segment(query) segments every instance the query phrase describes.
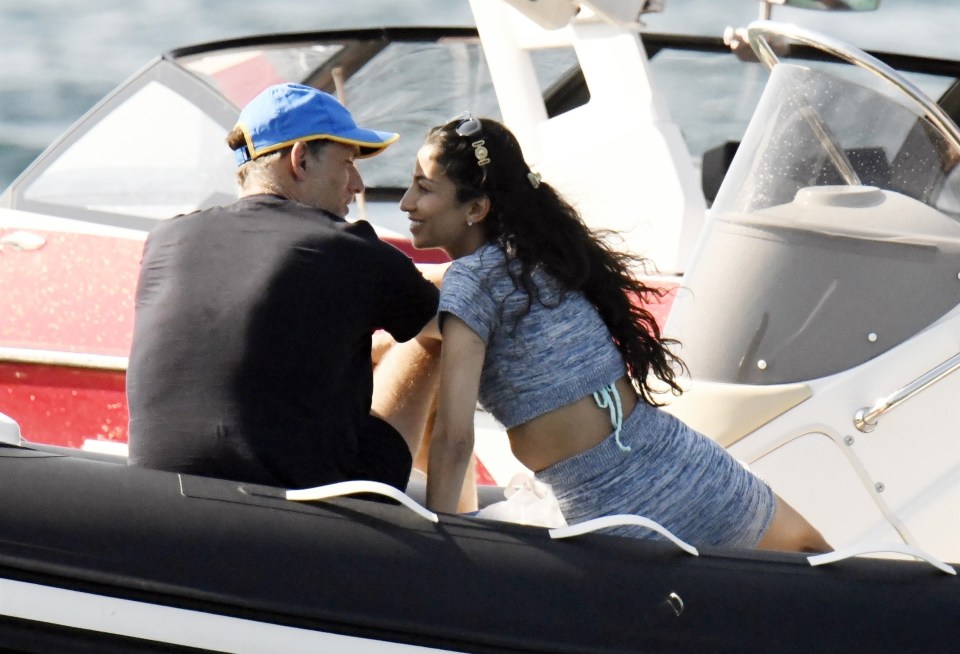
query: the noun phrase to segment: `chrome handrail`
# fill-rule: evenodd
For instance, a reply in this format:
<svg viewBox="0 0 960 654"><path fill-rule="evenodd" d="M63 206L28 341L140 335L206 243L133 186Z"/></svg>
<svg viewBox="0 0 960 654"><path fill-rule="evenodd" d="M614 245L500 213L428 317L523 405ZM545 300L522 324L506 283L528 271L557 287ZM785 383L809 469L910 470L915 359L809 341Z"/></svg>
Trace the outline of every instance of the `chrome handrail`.
<svg viewBox="0 0 960 654"><path fill-rule="evenodd" d="M854 47L833 38L794 25L758 19L747 26L748 39L752 48L762 62L771 69L779 60L765 37L770 34L816 48L875 74L885 79L909 97L921 110L927 119L937 127L948 139L956 150L960 152L960 129L939 105L930 100L928 96L894 69L872 56Z"/></svg>
<svg viewBox="0 0 960 654"><path fill-rule="evenodd" d="M854 425L860 432L869 433L875 429L879 418L904 402L938 382L950 374L960 369L960 352L928 372L898 390L879 400L871 406L859 409L854 416Z"/></svg>
<svg viewBox="0 0 960 654"><path fill-rule="evenodd" d="M126 371L128 364L128 357L95 354L89 353L79 353L54 350L22 348L14 347L0 347L0 363L16 363L51 366L84 368L111 371Z"/></svg>

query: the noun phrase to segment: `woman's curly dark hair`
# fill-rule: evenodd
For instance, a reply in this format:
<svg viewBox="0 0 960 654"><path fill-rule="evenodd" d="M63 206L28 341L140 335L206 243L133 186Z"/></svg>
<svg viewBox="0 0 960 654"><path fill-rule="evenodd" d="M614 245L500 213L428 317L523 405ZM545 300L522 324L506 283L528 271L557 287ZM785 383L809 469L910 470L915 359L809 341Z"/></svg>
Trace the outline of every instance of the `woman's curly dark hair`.
<svg viewBox="0 0 960 654"><path fill-rule="evenodd" d="M531 172L516 138L504 125L491 119L479 118L481 129L476 135L460 136L456 131L465 118L458 118L428 131L426 142L437 147L436 161L457 187L457 199L462 202L486 195L491 200L487 218L479 224L488 240L500 245L510 257L520 260L520 283L532 299L537 296L530 273L538 267L555 277L566 290L582 292L599 311L626 363L628 374L637 390L648 404L658 406L652 395L664 391L650 387L650 373L666 384L675 395L682 392L675 376L686 368L683 363L668 347L676 341L663 338L653 315L644 308L644 303L658 300L666 291L648 286L638 279L634 270L649 270L650 262L643 257L614 249L605 241L614 234L589 229L577 212L554 188L544 182L535 187L528 176ZM480 167L474 142L481 140L491 162Z"/></svg>

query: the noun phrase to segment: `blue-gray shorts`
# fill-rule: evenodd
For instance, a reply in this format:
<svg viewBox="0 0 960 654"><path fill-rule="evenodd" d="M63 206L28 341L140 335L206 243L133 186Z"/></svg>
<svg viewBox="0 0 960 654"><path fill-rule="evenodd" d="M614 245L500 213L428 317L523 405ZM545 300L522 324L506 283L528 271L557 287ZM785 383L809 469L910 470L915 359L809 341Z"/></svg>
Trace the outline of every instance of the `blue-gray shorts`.
<svg viewBox="0 0 960 654"><path fill-rule="evenodd" d="M627 452L618 447L613 434L595 447L538 472L537 479L551 486L568 525L594 518L617 514L636 514L656 521L680 538L696 546L754 547L769 527L776 509L774 495L769 487L714 441L690 428L674 417L641 401L623 423L620 440L632 450ZM621 527L608 532L637 537L662 538L650 530L640 527Z"/></svg>

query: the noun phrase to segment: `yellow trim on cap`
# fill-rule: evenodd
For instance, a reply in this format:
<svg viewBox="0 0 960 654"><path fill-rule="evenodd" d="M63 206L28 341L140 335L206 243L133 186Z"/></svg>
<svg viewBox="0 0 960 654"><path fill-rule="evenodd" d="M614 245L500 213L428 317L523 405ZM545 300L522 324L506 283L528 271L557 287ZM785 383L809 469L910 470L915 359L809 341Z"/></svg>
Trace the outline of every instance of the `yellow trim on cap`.
<svg viewBox="0 0 960 654"><path fill-rule="evenodd" d="M248 162L267 154L281 150L292 145L298 141L328 140L349 145L355 145L362 149L357 158L368 158L378 154L399 139L399 134L394 134L394 136L381 144L376 145L351 139L323 134L300 137L277 144L265 147L258 151L254 147L248 130L244 124L238 124L244 136L247 148L250 155ZM363 148L371 151L363 154Z"/></svg>
<svg viewBox="0 0 960 654"><path fill-rule="evenodd" d="M394 136L381 144L375 145L340 137L326 136L317 137L320 138L350 145L355 145L362 149L357 158L368 158L376 155L383 151L387 147L399 139L399 134L394 134ZM365 148L373 151L368 153L364 154L362 150Z"/></svg>

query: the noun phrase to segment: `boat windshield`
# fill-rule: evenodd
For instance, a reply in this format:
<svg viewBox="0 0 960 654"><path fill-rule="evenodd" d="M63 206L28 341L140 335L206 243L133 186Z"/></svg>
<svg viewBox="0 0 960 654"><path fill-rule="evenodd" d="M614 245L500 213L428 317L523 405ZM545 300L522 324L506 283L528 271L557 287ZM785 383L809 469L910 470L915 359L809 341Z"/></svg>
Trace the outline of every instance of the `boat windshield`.
<svg viewBox="0 0 960 654"><path fill-rule="evenodd" d="M407 188L417 152L428 129L465 111L501 119L501 114L479 37L443 37L433 41L396 41L347 39L331 43L279 46L236 53L221 53L183 58L179 62L190 71L201 75L240 108L269 83L293 81L311 85L337 95L349 107L359 125L400 133L400 139L379 156L359 161L366 187L371 188ZM543 93L577 62L572 50L556 49L533 52L533 61ZM253 77L248 73L251 69L261 72Z"/></svg>
<svg viewBox="0 0 960 654"><path fill-rule="evenodd" d="M645 38L658 48L650 58L651 72L668 107L671 119L678 125L688 148L695 169L700 170L707 205L711 204L731 158L743 136L767 82L768 72L759 62L744 62L728 49L706 51L693 49L693 42L687 42L683 48L659 45L660 36ZM956 81L955 75L908 71L901 74L931 98L942 98ZM831 75L844 76L850 67L844 64L827 61L808 62Z"/></svg>
<svg viewBox="0 0 960 654"><path fill-rule="evenodd" d="M379 29L361 38L343 38L335 34L289 42L192 49L156 60L79 121L60 142L51 147L6 193L9 206L64 217L148 230L155 220L229 201L235 197L235 164L224 140L241 107L270 84L286 82L306 83L339 96L351 110L359 125L401 133L401 139L379 156L357 162L369 193L407 188L416 154L428 129L466 110L500 119L500 112L480 41L475 35L441 36L428 30L390 40ZM533 59L541 87L545 92L576 64L572 50L557 49L537 52Z"/></svg>
<svg viewBox="0 0 960 654"><path fill-rule="evenodd" d="M844 74L780 63L775 68L720 190L684 284L687 289L675 303L668 331L682 342L682 354L696 379L733 383L774 384L807 381L837 373L883 353L936 321L960 302L957 265L960 249L960 149L913 102L885 80L848 65Z"/></svg>

